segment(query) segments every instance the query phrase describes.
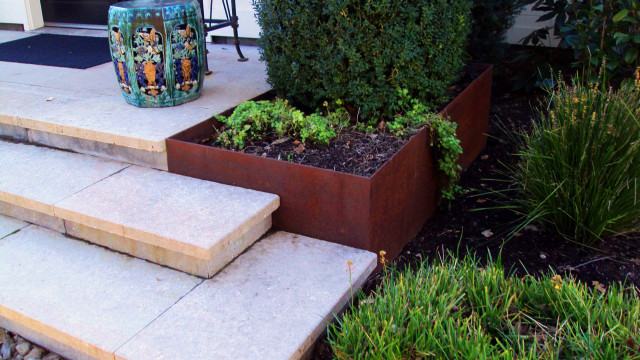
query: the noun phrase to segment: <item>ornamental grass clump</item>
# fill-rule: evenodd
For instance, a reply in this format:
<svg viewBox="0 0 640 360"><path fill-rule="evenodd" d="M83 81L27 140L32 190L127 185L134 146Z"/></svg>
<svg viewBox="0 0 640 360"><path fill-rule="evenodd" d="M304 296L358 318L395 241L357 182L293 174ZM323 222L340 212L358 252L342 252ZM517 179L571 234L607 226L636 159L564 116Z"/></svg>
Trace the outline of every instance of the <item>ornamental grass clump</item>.
<svg viewBox="0 0 640 360"><path fill-rule="evenodd" d="M633 287L627 288L620 284L594 288L551 273L540 277L527 276L520 278L507 276L499 261L490 261L486 266L471 257L460 260L449 257L430 263L422 263L417 269L400 272L388 270L381 286L368 297L360 293L359 302L328 328L328 340L337 359L509 359L640 359L640 302Z"/></svg>
<svg viewBox="0 0 640 360"><path fill-rule="evenodd" d="M610 235L627 233L637 230L640 207L640 68L634 81L628 81L617 91L594 84L586 84L576 79L571 86L561 80L552 95L550 112L540 112L541 119L530 134L525 134L518 155L521 161L513 169L513 177L518 186L518 196L512 208L525 217L525 224L534 220L554 229L565 238L582 243L589 244Z"/></svg>
<svg viewBox="0 0 640 360"><path fill-rule="evenodd" d="M319 108L324 101L332 102L341 99L350 111L366 117L378 115L393 116L399 95L397 89L408 89L409 95L431 106L436 106L447 97L449 87L459 76L465 60L464 50L471 24L470 15L472 0L316 0L310 1L288 0L255 0L254 5L261 30L260 44L262 59L266 61L268 81L279 96L310 110Z"/></svg>

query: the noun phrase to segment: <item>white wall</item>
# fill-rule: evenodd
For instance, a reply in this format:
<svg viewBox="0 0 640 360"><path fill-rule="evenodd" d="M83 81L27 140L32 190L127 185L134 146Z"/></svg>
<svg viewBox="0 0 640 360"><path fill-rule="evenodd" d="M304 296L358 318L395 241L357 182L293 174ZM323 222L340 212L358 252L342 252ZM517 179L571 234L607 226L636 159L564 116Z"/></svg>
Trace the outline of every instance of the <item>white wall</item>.
<svg viewBox="0 0 640 360"><path fill-rule="evenodd" d="M0 0L0 23L22 24L25 30L34 30L44 26L41 8L39 0Z"/></svg>
<svg viewBox="0 0 640 360"><path fill-rule="evenodd" d="M248 38L258 38L260 29L256 20L253 9L251 0L236 0L237 14L239 18L239 29L238 27L239 37ZM221 0L213 0L213 18L218 19L223 19L225 18ZM229 27L221 29L209 33L209 35L220 36L233 36L232 28ZM204 5L205 17L209 16L210 0L204 0Z"/></svg>
<svg viewBox="0 0 640 360"><path fill-rule="evenodd" d="M520 44L521 40L533 31L546 26L553 26L554 19L542 22L537 22L537 19L545 13L531 10L532 6L530 4L516 19L514 25L507 33L506 37L507 42L513 44ZM558 40L554 38L549 42L544 43L547 46L557 46ZM551 30L551 34L553 35L553 30Z"/></svg>

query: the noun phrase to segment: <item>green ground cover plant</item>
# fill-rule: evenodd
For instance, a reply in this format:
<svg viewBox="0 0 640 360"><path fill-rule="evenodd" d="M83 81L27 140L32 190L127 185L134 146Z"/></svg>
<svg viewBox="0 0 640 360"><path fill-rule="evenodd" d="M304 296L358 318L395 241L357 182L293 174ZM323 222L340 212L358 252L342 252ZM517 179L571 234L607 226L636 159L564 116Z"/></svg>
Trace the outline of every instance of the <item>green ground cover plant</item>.
<svg viewBox="0 0 640 360"><path fill-rule="evenodd" d="M435 107L448 96L448 87L457 79L466 60L465 48L471 24L470 15L472 0L409 0L405 1L385 0L319 0L309 1L287 0L255 0L254 5L261 30L260 42L262 59L266 61L268 80L279 96L307 109L317 109L327 100L330 104L340 99L351 113L366 117L394 115L399 97L398 89L406 89L411 97L418 99L430 107Z"/></svg>
<svg viewBox="0 0 640 360"><path fill-rule="evenodd" d="M520 163L511 169L516 188L505 196L516 199L508 207L522 215L525 220L517 230L530 222L535 221L554 229L567 239L586 244L590 244L606 236L636 231L640 215L640 113L640 69L635 80L627 81L616 91L601 84L595 84L583 81L576 77L571 85L560 80L555 91L551 92L550 111L540 111L540 123L534 123L533 132L521 136L522 143L517 154Z"/></svg>
<svg viewBox="0 0 640 360"><path fill-rule="evenodd" d="M216 118L225 125L225 129L218 132L217 142L228 148L242 149L248 139L253 141L261 139L270 133L275 133L279 137L289 137L298 138L303 142L308 142L318 144L326 144L337 135L341 128L349 125L350 115L342 109L329 112L324 116L318 112L306 115L301 111L290 105L288 101L280 99L272 101L248 101L239 105L229 117L217 115Z"/></svg>
<svg viewBox="0 0 640 360"><path fill-rule="evenodd" d="M591 289L584 284L550 273L537 278L528 275L522 278L508 276L498 260L482 265L471 256L457 261L452 255L429 263L423 262L415 269L406 269L400 272L387 268L382 285L368 297L360 292L358 300L336 323L329 325L328 338L335 357L341 359L574 359L640 359L640 301L635 294L636 288L616 284L606 288L599 286Z"/></svg>

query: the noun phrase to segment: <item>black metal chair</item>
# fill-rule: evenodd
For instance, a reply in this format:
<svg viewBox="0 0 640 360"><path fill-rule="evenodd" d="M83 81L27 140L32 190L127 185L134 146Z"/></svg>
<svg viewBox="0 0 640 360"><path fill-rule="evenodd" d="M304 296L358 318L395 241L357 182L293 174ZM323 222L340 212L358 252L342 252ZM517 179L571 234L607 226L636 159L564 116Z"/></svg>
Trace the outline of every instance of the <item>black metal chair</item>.
<svg viewBox="0 0 640 360"><path fill-rule="evenodd" d="M230 26L233 30L233 34L234 38L233 43L235 46L239 56L238 61L245 62L249 59L242 54L240 47L240 43L238 35L238 19L235 0L221 0L226 19L213 19L213 4L214 0L209 0L209 12L208 17L205 16L204 11L203 0L198 0L200 4L202 11L204 22L205 31L211 31Z"/></svg>

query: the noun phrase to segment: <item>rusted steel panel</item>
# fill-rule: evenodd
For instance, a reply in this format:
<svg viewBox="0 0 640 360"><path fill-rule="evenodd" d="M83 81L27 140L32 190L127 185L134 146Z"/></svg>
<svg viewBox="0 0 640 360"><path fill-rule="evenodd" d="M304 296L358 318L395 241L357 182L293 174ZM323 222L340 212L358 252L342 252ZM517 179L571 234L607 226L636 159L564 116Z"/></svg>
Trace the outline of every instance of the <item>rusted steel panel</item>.
<svg viewBox="0 0 640 360"><path fill-rule="evenodd" d="M415 136L371 178L371 209L370 216L371 236L368 250L378 252L382 250L387 251L387 257L391 259L395 257L406 243L418 232L425 221L435 210L439 196L439 189L435 171L433 153L429 145L429 137L427 131L423 130Z"/></svg>
<svg viewBox="0 0 640 360"><path fill-rule="evenodd" d="M459 162L464 169L471 164L486 145L486 134L488 126L492 81L493 65L477 64L476 68L482 71L479 77L474 80L469 86L450 103L449 103L441 113L447 116L458 124L457 131L457 136L461 141L463 149L463 153L460 158Z"/></svg>

